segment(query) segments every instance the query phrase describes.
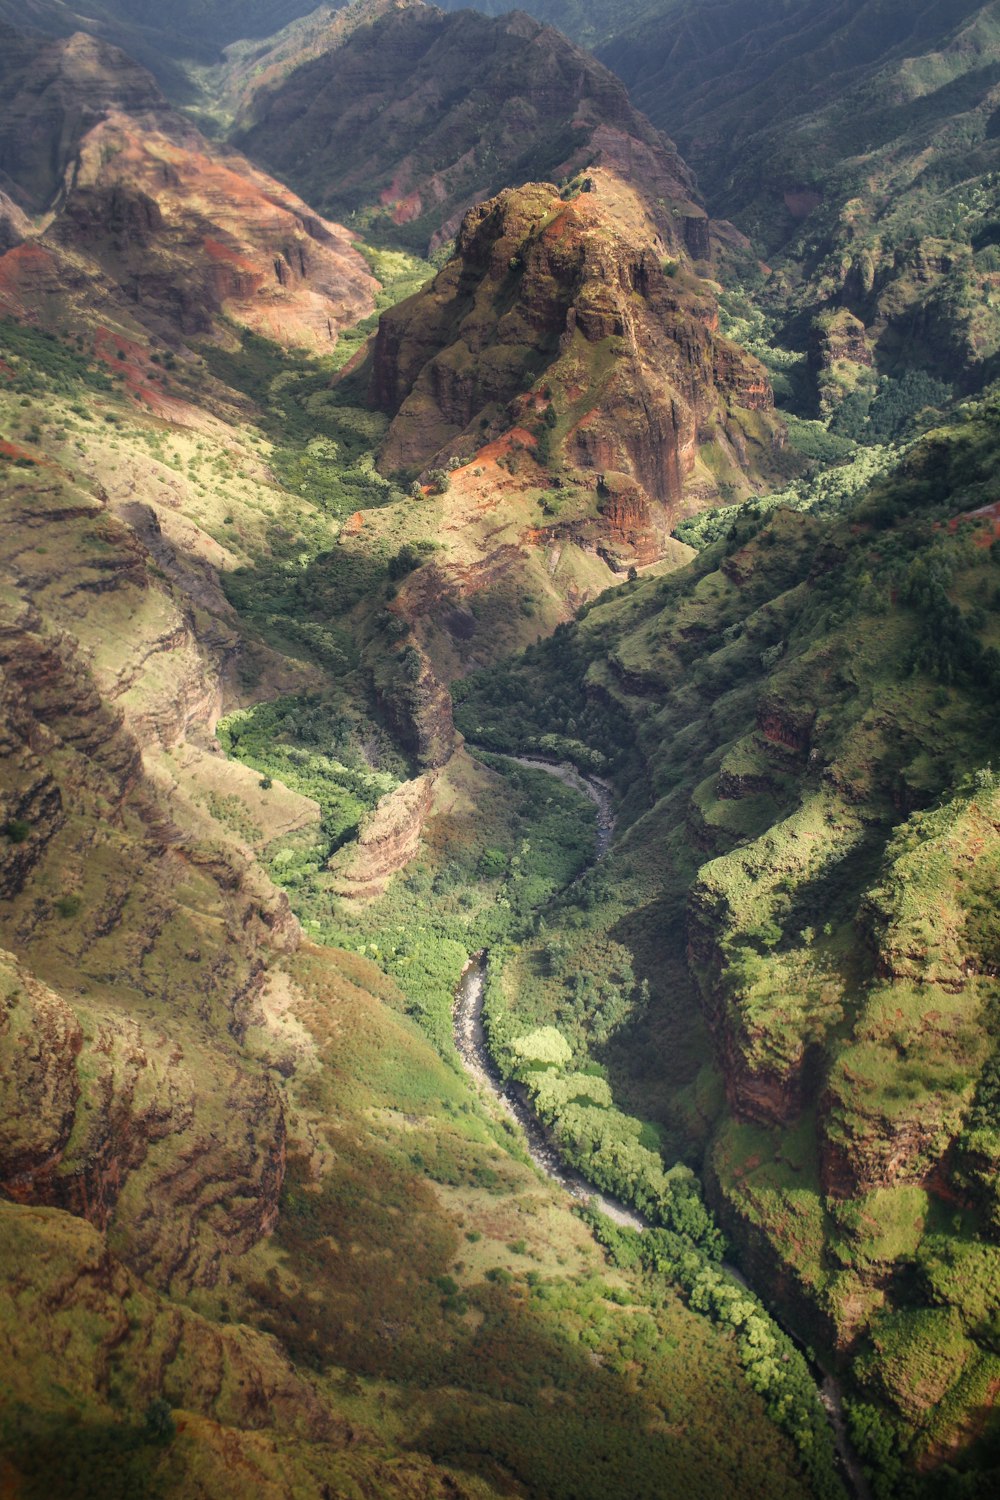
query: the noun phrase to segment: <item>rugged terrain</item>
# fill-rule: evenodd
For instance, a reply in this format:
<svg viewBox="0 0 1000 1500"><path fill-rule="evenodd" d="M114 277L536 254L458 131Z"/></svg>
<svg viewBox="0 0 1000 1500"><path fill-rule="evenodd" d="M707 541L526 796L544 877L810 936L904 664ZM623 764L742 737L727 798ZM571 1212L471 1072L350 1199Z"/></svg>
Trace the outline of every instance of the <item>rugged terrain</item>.
<svg viewBox="0 0 1000 1500"><path fill-rule="evenodd" d="M8 239L24 234L24 243L5 259L2 294L6 307L36 317L72 287L85 322L117 318L140 325L160 344L177 348L181 338L218 331L221 318L267 332L278 343L331 348L339 329L351 326L373 309L375 283L346 231L321 219L291 193L234 153L217 150L170 108L151 77L119 51L80 33L66 40L16 39L4 47L0 75L6 107L0 161L8 193L27 215L57 211L41 234L26 235L24 222L8 229ZM148 389L157 374L146 367L141 374Z"/></svg>
<svg viewBox="0 0 1000 1500"><path fill-rule="evenodd" d="M0 1217L11 1296L4 1316L0 1486L24 1495L535 1495L716 1494L842 1497L832 1435L807 1362L764 1302L839 1381L851 1439L879 1500L993 1493L997 1388L996 890L998 849L997 402L991 391L993 6L797 5L562 6L578 38L620 50L655 126L606 69L540 22L380 1L309 15L220 2L183 10L191 26L167 38L147 0L106 0L89 19L31 0L0 50L0 455L5 541L0 607ZM646 1215L644 1235L568 1205L458 1066L451 1000L469 953L484 950L492 1052L579 1169ZM589 805L558 781L487 750L564 758L611 783L618 831L596 866ZM665 123L695 156L711 213L736 215L756 244L709 214ZM220 142L235 118L244 154Z"/></svg>
<svg viewBox="0 0 1000 1500"><path fill-rule="evenodd" d="M797 7L733 2L709 7L681 3L646 14L601 47L601 56L626 79L639 106L679 141L715 214L733 218L754 240L774 271L762 291L781 316L803 319L840 307L860 318L883 372L921 366L967 390L993 377L998 335L995 316L996 118L1000 64L997 6L965 0L923 4L807 3Z"/></svg>
<svg viewBox="0 0 1000 1500"><path fill-rule="evenodd" d="M598 1243L457 1069L446 1037L450 994L470 946L525 921L585 860L590 836L579 802L451 754L450 703L437 677L426 682L447 723L440 750L418 740L374 642L379 629L421 660L390 592L427 553L428 513L375 468L376 447L393 442L391 422L334 376L364 337L350 326L422 274L405 256L371 258L395 276L395 293L380 289L347 235L240 157L209 144L114 47L76 34L5 53L11 132L0 278L0 450L5 510L2 634L0 1186L9 1311L3 1320L3 1482L24 1495L603 1494L609 1465L635 1493L658 1493L662 1474L704 1496L745 1483L791 1497L812 1491L793 1439L771 1419L734 1346L671 1287L607 1265ZM422 876L409 888L398 872L430 858L451 910L424 936ZM391 509L411 532L381 535L367 520ZM614 574L593 549L593 592ZM708 1434L721 1426L742 1436L714 1451ZM417 780L420 757L449 765ZM104 109L103 76L124 84ZM36 150L50 177L21 164Z"/></svg>
<svg viewBox="0 0 1000 1500"><path fill-rule="evenodd" d="M325 820L369 806L409 768L367 712L365 680L343 679L329 634L293 655L268 645L226 599L219 577L266 558L279 526L297 525L335 546L337 521L278 481L274 448L250 425L197 410L187 383L164 366L169 404L155 412L76 343L51 300L48 333L10 320L3 326L5 538L3 661L3 1213L10 1314L4 1321L4 1476L26 1495L364 1493L483 1496L535 1485L552 1494L599 1494L609 1462L640 1492L663 1467L706 1495L749 1474L791 1496L805 1492L791 1446L767 1421L728 1344L672 1293L651 1303L637 1279L605 1271L595 1242L410 1017L419 989L401 989L367 957L307 941L263 861L286 878ZM505 861L524 827L519 794L479 767L453 767L425 818L446 847L474 806ZM302 719L296 737L266 736L290 747L284 783L225 758L211 732L221 710L276 697ZM719 1403L749 1438L712 1458L703 1438L679 1435ZM573 869L580 814L567 806L552 846L559 868ZM655 1356L637 1390L627 1376L639 1320ZM463 948L451 938L436 956L445 986L458 976ZM319 712L324 735L311 760L303 754L305 722ZM595 1404L609 1415L597 1444L582 1435ZM247 706L226 719L231 743L257 711ZM482 907L498 911L496 874L483 884ZM681 1399L682 1369L703 1372ZM219 377L205 377L205 396L218 402Z"/></svg>
<svg viewBox="0 0 1000 1500"><path fill-rule="evenodd" d="M463 684L458 722L465 732L502 750L560 746L616 769L627 821L605 872L548 917L546 934L504 970L493 1004L496 1035L509 1047L512 1028L556 1023L573 1044L573 1067L595 1052L640 1117L654 1111L678 1150L703 1163L714 1204L746 1263L805 1337L834 1354L856 1383L855 1427L869 1461L890 1441L935 1470L972 1432L969 1403L989 1402L996 1375L991 1306L981 1300L997 1256L993 1123L996 934L983 894L994 887L998 849L995 692L1000 651L993 599L997 527L991 481L998 443L992 400L918 445L898 471L872 488L845 521L780 509L741 518L688 568L660 582L637 582L518 663ZM554 1096L547 1108L577 1145L593 1129ZM894 1494L898 1468L880 1480Z"/></svg>
<svg viewBox="0 0 1000 1500"><path fill-rule="evenodd" d="M262 80L234 131L235 144L279 173L324 210L370 233L424 252L453 236L467 207L503 188L539 178L561 180L590 165L618 168L643 190L672 250L688 241L695 254L709 255L707 224L687 170L671 145L631 105L619 80L591 57L520 11L496 21L466 10L454 16L420 3L371 8L371 24L338 29L338 46L271 81Z"/></svg>

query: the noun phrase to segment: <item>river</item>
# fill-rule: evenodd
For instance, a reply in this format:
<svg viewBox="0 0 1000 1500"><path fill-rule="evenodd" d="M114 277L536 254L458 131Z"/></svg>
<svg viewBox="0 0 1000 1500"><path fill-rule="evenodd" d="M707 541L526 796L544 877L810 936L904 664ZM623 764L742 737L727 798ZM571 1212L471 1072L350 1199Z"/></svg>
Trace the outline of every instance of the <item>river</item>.
<svg viewBox="0 0 1000 1500"><path fill-rule="evenodd" d="M590 1201L616 1223L643 1231L650 1222L624 1202L595 1188L580 1172L566 1163L546 1126L536 1116L522 1087L503 1080L489 1050L483 1018L488 954L484 951L470 958L456 991L453 1018L455 1045L466 1071L521 1128L531 1160L541 1171L579 1201ZM871 1500L871 1492L859 1458L848 1436L841 1389L835 1377L809 1360L820 1398L831 1422L842 1478L855 1500ZM610 786L600 778L583 774L570 764L532 756L503 756L517 764L549 773L589 798L596 806L597 818L594 862L603 857L610 845L615 825ZM754 1290L738 1267L723 1261L721 1269L750 1291ZM804 1353L807 1345L783 1319L775 1318Z"/></svg>

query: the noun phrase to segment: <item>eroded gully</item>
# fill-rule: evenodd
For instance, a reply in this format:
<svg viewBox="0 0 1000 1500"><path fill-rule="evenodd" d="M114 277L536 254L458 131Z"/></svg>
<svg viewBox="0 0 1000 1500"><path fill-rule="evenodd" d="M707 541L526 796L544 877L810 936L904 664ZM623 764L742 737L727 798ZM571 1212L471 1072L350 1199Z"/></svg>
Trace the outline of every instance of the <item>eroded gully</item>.
<svg viewBox="0 0 1000 1500"><path fill-rule="evenodd" d="M622 1201L595 1188L583 1175L564 1160L550 1133L531 1108L526 1091L517 1084L504 1081L490 1053L483 1018L488 954L484 950L469 960L456 991L453 1015L454 1042L467 1073L521 1128L530 1157L537 1167L578 1201L589 1201L615 1222L642 1231L650 1226L650 1221ZM597 809L597 822L594 862L603 857L609 847L614 829L611 789L602 779L582 774L570 765L530 756L502 757L529 768L544 771L591 799ZM856 1500L870 1500L870 1490L858 1456L849 1440L839 1382L809 1360L823 1405L828 1414L844 1481ZM742 1285L753 1290L740 1269L725 1261L721 1268ZM804 1341L782 1321L778 1320L795 1343L808 1355Z"/></svg>

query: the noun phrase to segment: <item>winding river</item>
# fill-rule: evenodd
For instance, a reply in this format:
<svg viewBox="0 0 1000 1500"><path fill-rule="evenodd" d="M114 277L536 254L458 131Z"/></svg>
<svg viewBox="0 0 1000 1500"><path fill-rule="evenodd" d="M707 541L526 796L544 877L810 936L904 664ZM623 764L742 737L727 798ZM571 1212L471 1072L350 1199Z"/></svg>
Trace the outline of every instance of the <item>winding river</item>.
<svg viewBox="0 0 1000 1500"><path fill-rule="evenodd" d="M521 1128L531 1160L548 1177L562 1186L575 1200L590 1201L616 1223L642 1231L650 1222L626 1203L599 1190L564 1160L550 1133L531 1108L526 1092L519 1085L504 1081L490 1054L483 1017L488 954L484 950L469 960L456 991L453 1015L454 1043L467 1073ZM610 786L599 778L581 773L572 765L532 756L503 756L517 764L548 773L589 798L596 806L597 818L594 862L603 857L610 845L615 825ZM871 1492L859 1458L848 1436L840 1387L836 1379L809 1360L821 1401L829 1417L841 1470L841 1476L855 1500L871 1500ZM721 1268L748 1290L753 1290L740 1269L725 1261ZM776 1319L802 1351L807 1354L805 1343L783 1320Z"/></svg>

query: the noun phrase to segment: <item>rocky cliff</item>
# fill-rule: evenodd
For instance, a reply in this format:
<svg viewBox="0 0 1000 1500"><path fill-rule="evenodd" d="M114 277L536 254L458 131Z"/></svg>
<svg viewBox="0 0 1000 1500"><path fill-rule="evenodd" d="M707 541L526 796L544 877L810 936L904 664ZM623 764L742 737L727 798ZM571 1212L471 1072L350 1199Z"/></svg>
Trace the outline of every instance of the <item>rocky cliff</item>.
<svg viewBox="0 0 1000 1500"><path fill-rule="evenodd" d="M173 602L142 542L99 501L68 489L60 475L28 472L9 488L5 615L0 648L4 734L2 883L4 940L19 956L6 958L4 1120L22 1122L6 1137L0 1174L9 1199L67 1209L110 1231L134 1268L160 1284L215 1281L221 1235L245 1249L274 1223L283 1169L284 1119L275 1088L225 1044L202 1050L188 1032L196 1014L211 1031L236 1037L246 1032L265 981L259 945L294 946L298 935L284 899L246 868L237 850L212 844L209 825L180 827L177 800L169 807L143 752L155 754L211 723L218 708L232 632L197 626L193 613ZM216 1224L216 1205L238 1190L239 1209ZM215 915L206 927L189 903ZM26 1117L20 1110L29 1095L38 1105Z"/></svg>
<svg viewBox="0 0 1000 1500"><path fill-rule="evenodd" d="M438 764L452 727L434 679L449 679L548 630L615 577L684 553L670 533L681 517L719 501L721 484L749 493L782 463L783 434L764 367L719 334L713 290L682 261L674 261L640 194L610 171L594 168L562 193L545 183L507 191L469 211L458 234L455 256L427 287L383 315L371 347L345 373L345 382L391 418L377 458L381 469L412 488L403 514L408 535L421 525L437 544L401 572L387 629L402 621L413 634L390 654L380 633L366 650L396 731L426 766ZM379 539L392 546L398 533L395 510L361 513L340 545L368 553Z"/></svg>
<svg viewBox="0 0 1000 1500"><path fill-rule="evenodd" d="M652 501L678 515L698 465L699 445L715 439L737 469L764 465L782 441L765 370L713 331L715 311L707 287L666 262L667 247L638 195L612 173L595 170L565 196L546 183L509 191L469 212L458 236L455 257L428 288L382 318L372 353L370 399L393 418L380 455L385 468L437 466L456 455L471 463L479 448L521 427L543 466L555 459L572 477L597 489L599 472L629 475Z"/></svg>
<svg viewBox="0 0 1000 1500"><path fill-rule="evenodd" d="M80 308L107 300L166 342L217 332L221 317L254 328L281 344L331 348L338 332L372 310L375 282L344 229L319 217L295 196L236 154L216 149L169 107L150 76L121 53L82 34L51 43L10 33L0 78L7 101L0 162L10 192L31 212L55 209L54 219L18 260L0 270L0 283L16 313L30 309L35 317L55 287L77 285ZM27 224L7 214L5 237L13 246L26 238Z"/></svg>
<svg viewBox="0 0 1000 1500"><path fill-rule="evenodd" d="M417 855L426 819L432 805L435 782L434 773L426 773L383 797L361 831L355 844L334 857L331 866L335 874L335 889L338 895L352 901L370 900L382 894L393 876L403 870Z"/></svg>
<svg viewBox="0 0 1000 1500"><path fill-rule="evenodd" d="M132 115L169 116L168 103L150 75L123 52L80 31L65 39L49 40L2 25L0 39L0 182L30 214L45 211L62 190L82 139L113 110Z"/></svg>

